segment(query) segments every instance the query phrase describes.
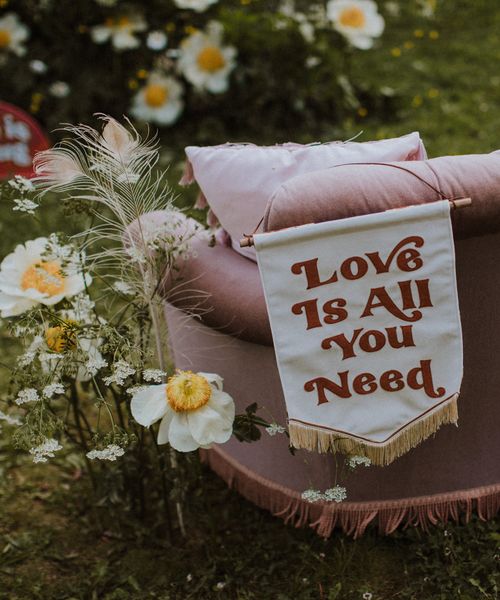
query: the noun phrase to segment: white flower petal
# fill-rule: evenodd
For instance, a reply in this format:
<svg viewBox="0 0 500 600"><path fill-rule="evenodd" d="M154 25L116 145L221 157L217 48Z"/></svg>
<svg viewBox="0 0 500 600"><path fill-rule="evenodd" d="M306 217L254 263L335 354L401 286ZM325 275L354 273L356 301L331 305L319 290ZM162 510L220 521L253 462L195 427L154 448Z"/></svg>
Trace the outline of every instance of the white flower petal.
<svg viewBox="0 0 500 600"><path fill-rule="evenodd" d="M219 390L223 390L223 379L220 375L212 373L198 372L198 376L199 375L205 378L210 384L214 384Z"/></svg>
<svg viewBox="0 0 500 600"><path fill-rule="evenodd" d="M169 431L172 420L174 416L174 411L168 407L166 412L161 421L158 433L157 443L160 445L165 444L169 442Z"/></svg>
<svg viewBox="0 0 500 600"><path fill-rule="evenodd" d="M227 419L222 417L220 413L213 409L208 404L203 407L187 414L187 420L189 424L189 429L193 437L199 445L207 445L213 443L224 443L231 437L232 431L232 422Z"/></svg>
<svg viewBox="0 0 500 600"><path fill-rule="evenodd" d="M165 384L146 386L139 390L133 395L131 403L131 409L132 415L137 422L142 425L148 427L164 416L168 409L166 394L166 388Z"/></svg>
<svg viewBox="0 0 500 600"><path fill-rule="evenodd" d="M211 397L208 403L209 406L216 411L223 417L232 425L235 415L235 405L233 400L231 396L225 392L212 388L213 392Z"/></svg>
<svg viewBox="0 0 500 600"><path fill-rule="evenodd" d="M188 452L196 450L200 445L193 437L190 432L188 421L185 413L174 413L170 425L168 435L170 445L175 449L182 452Z"/></svg>

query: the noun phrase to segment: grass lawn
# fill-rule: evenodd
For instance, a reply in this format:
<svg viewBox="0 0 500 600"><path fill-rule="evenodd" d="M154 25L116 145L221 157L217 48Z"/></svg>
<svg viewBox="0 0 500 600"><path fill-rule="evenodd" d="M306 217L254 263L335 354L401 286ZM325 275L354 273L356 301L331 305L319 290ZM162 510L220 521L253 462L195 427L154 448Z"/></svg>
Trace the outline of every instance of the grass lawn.
<svg viewBox="0 0 500 600"><path fill-rule="evenodd" d="M383 538L371 530L358 542L338 533L326 542L307 530L296 530L251 505L223 485L212 473L202 469L199 483L189 500L188 539L166 543L155 522L141 523L131 517L121 526L121 534L106 525L98 532L92 524L87 481L76 466L37 466L15 451L0 436L0 600L96 599L111 600L156 598L166 600L211 599L272 600L351 600L367 598L374 600L462 600L493 599L499 596L498 564L500 559L498 523L484 524L475 519L470 524L440 526L427 533L412 529ZM427 20L399 20L398 28L388 26L380 47L358 57L352 66L352 78L359 83L384 86L387 95L396 94L393 112L382 106L367 106L343 124L342 137L347 139L362 129L366 140L420 130L430 155L488 152L500 147L500 8L494 0L444 2L431 28ZM61 226L47 209L40 225L11 211L11 205L0 198L0 259L18 242ZM0 328L0 348L6 363L13 343ZM6 372L0 369L1 386L6 383Z"/></svg>

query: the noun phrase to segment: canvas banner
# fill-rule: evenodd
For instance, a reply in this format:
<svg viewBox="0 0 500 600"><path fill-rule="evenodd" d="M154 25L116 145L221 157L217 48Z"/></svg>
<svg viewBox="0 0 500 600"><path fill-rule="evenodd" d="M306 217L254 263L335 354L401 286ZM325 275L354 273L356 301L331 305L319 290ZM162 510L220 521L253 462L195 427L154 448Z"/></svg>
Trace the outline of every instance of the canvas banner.
<svg viewBox="0 0 500 600"><path fill-rule="evenodd" d="M388 464L435 432L442 424L458 422L457 403L463 372L462 340L456 282L454 249L448 200L378 213L253 235L269 315L278 365L288 413L290 437L293 446L321 452L333 451L368 456L374 464Z"/></svg>

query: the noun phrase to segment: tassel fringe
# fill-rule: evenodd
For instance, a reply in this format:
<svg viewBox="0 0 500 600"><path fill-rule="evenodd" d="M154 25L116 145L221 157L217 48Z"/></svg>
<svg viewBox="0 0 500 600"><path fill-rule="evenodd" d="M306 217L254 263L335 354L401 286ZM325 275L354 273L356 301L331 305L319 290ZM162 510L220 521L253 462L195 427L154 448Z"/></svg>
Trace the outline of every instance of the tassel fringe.
<svg viewBox="0 0 500 600"><path fill-rule="evenodd" d="M343 432L323 430L312 426L307 426L290 420L289 427L290 441L292 446L299 449L305 449L322 453L330 452L351 455L355 454L368 457L374 465L384 466L388 465L432 435L444 424L457 423L458 419L457 399L459 394L455 394L444 404L439 405L436 409L409 424L385 443L375 443L360 440Z"/></svg>
<svg viewBox="0 0 500 600"><path fill-rule="evenodd" d="M195 180L193 168L191 163L187 158L186 160L184 171L182 176L179 181L179 185L184 186L188 186L192 184Z"/></svg>
<svg viewBox="0 0 500 600"><path fill-rule="evenodd" d="M201 460L210 466L228 485L250 501L296 527L310 526L319 535L326 538L331 536L335 528L339 528L346 534L358 538L362 535L370 524L378 525L379 534L388 535L394 532L397 528L418 527L426 531L432 526L440 522L445 523L451 520L457 522L462 518L468 523L474 510L480 519L484 521L494 518L500 510L500 484L461 491L397 500L389 500L378 502L311 503L304 501L299 493L266 479L240 464L231 457L218 449L201 450Z"/></svg>

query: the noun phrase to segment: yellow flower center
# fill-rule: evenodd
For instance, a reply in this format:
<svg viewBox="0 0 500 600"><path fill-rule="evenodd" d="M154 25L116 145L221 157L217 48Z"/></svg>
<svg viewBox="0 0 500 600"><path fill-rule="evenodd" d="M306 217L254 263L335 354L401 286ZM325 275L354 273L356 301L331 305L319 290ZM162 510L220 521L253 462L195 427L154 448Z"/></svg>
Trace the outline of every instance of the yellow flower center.
<svg viewBox="0 0 500 600"><path fill-rule="evenodd" d="M76 322L68 320L61 325L47 328L45 332L45 337L47 345L52 352L63 353L76 348L76 333L73 326Z"/></svg>
<svg viewBox="0 0 500 600"><path fill-rule="evenodd" d="M4 48L8 47L11 41L11 35L9 31L5 30L0 30L0 48Z"/></svg>
<svg viewBox="0 0 500 600"><path fill-rule="evenodd" d="M65 286L64 282L64 278L62 274L58 263L53 261L49 262L41 261L30 266L24 273L21 280L21 287L23 290L34 289L41 293L49 296L53 296L59 294L63 291Z"/></svg>
<svg viewBox="0 0 500 600"><path fill-rule="evenodd" d="M366 20L364 12L358 7L353 6L343 10L340 14L339 18L339 22L344 26L354 28L362 28L365 24Z"/></svg>
<svg viewBox="0 0 500 600"><path fill-rule="evenodd" d="M131 22L129 18L125 16L122 16L118 18L117 25L120 28L126 28L130 26Z"/></svg>
<svg viewBox="0 0 500 600"><path fill-rule="evenodd" d="M207 379L200 375L187 371L178 371L177 374L169 378L166 388L167 401L173 410L177 412L197 410L207 404L210 399L212 392L211 387Z"/></svg>
<svg viewBox="0 0 500 600"><path fill-rule="evenodd" d="M221 69L225 66L226 62L224 57L222 53L218 47L212 46L207 46L200 51L197 57L197 63L201 70L213 73Z"/></svg>
<svg viewBox="0 0 500 600"><path fill-rule="evenodd" d="M144 95L146 104L147 104L151 107L156 108L163 106L168 100L169 93L167 88L161 85L157 84L151 84L146 87Z"/></svg>

